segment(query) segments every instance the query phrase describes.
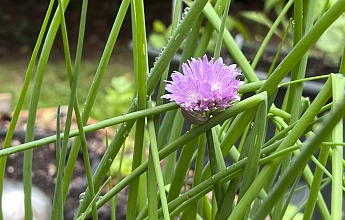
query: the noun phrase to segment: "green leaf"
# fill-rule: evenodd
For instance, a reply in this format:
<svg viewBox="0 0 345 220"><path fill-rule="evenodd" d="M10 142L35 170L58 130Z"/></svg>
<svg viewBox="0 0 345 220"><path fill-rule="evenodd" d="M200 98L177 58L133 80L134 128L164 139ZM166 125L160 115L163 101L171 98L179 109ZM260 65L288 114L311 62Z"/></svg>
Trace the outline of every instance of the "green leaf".
<svg viewBox="0 0 345 220"><path fill-rule="evenodd" d="M294 205L289 205L285 214L283 218L283 220L288 219L297 220L301 220L303 219L303 215L304 214L300 213L295 214L295 210L298 208Z"/></svg>
<svg viewBox="0 0 345 220"><path fill-rule="evenodd" d="M234 28L240 33L244 36L245 40L250 40L251 38L250 34L249 34L248 30L244 24L239 20L231 16L228 16L226 23L226 27L229 31L233 29Z"/></svg>
<svg viewBox="0 0 345 220"><path fill-rule="evenodd" d="M264 10L267 14L273 7L274 9L274 6L280 3L282 3L281 0L266 0L264 4Z"/></svg>
<svg viewBox="0 0 345 220"><path fill-rule="evenodd" d="M162 34L158 34L152 33L149 37L149 45L154 48L159 50L164 47L167 43L168 42L167 38L163 35Z"/></svg>
<svg viewBox="0 0 345 220"><path fill-rule="evenodd" d="M267 26L270 27L272 26L272 22L271 21L263 12L253 11L243 11L240 15L250 20Z"/></svg>
<svg viewBox="0 0 345 220"><path fill-rule="evenodd" d="M251 11L243 11L240 15L250 20L266 26L269 28L271 28L273 24L273 23L263 12ZM283 35L280 30L276 30L275 33L275 34L281 38Z"/></svg>
<svg viewBox="0 0 345 220"><path fill-rule="evenodd" d="M124 76L118 76L120 77L116 77L112 78L112 80L111 84L113 88L117 93L121 94L128 93L132 93L132 84L130 80L129 80Z"/></svg>
<svg viewBox="0 0 345 220"><path fill-rule="evenodd" d="M165 33L167 29L167 28L163 22L157 19L153 21L153 31L159 33Z"/></svg>
<svg viewBox="0 0 345 220"><path fill-rule="evenodd" d="M344 46L345 29L344 28L345 16L341 16L326 30L317 42L316 45L319 49L327 53L334 53L338 56L340 56L342 52L342 49Z"/></svg>

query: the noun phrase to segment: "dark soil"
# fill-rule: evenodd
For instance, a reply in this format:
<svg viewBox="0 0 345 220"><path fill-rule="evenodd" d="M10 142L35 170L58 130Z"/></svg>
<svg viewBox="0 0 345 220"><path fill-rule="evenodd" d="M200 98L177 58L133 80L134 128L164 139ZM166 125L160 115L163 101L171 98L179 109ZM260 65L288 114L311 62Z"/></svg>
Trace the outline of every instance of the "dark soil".
<svg viewBox="0 0 345 220"><path fill-rule="evenodd" d="M33 149L32 172L32 184L42 190L53 201L56 178L56 157L55 142L46 146L40 147ZM75 210L79 204L79 195L87 188L87 183L82 152L80 150L75 164L73 176L70 184L69 191L65 206L65 219L72 219ZM43 109L38 110L36 128L35 139L39 139L45 137L55 134L56 108ZM100 130L86 135L90 161L94 171L105 151L105 130ZM23 152L10 155L7 160L5 175L6 179L9 180L21 182L23 175ZM27 117L27 110L21 114L11 145L13 146L24 143L25 135L25 129ZM10 115L2 115L0 122L0 148L2 148L3 143L6 132L11 119ZM126 197L124 193L120 193L117 211L117 215L118 219L123 219L126 213L125 211ZM109 219L110 215L109 205L105 205L99 212L100 219ZM63 108L61 112L61 116L65 116L67 108ZM71 129L76 129L75 118ZM65 122L65 117L61 117L61 123ZM94 123L95 121L91 119L88 123ZM112 133L111 129L107 132ZM72 143L72 138L69 142Z"/></svg>

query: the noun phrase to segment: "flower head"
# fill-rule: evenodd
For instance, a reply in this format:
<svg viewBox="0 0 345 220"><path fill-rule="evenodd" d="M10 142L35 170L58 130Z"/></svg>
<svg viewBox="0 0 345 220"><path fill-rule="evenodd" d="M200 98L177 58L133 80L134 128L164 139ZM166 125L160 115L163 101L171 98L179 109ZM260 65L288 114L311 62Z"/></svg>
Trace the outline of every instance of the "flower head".
<svg viewBox="0 0 345 220"><path fill-rule="evenodd" d="M192 58L188 63L183 63L182 68L184 75L179 72L175 71L171 74L172 81L167 81L166 90L171 93L161 96L175 102L180 105L185 116L192 117L202 117L193 123L197 124L204 123L210 116L218 113L233 105L234 101L240 99L237 90L244 83L236 79L241 73L236 70L236 65L232 65L228 66L224 64L222 58L215 60L211 59L210 62L205 54L204 58L196 59Z"/></svg>

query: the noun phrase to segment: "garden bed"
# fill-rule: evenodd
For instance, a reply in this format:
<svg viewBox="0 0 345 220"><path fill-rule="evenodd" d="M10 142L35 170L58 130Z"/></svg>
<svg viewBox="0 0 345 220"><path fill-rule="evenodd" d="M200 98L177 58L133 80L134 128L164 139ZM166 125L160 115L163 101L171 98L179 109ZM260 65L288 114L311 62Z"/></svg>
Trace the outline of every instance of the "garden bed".
<svg viewBox="0 0 345 220"><path fill-rule="evenodd" d="M34 149L32 164L32 184L43 191L52 201L54 193L56 178L56 157L55 142L45 146ZM65 206L65 219L73 219L74 210L79 206L79 195L84 192L87 185L87 180L85 174L85 169L81 150L80 150L75 164L74 171L70 186L68 195ZM55 134L56 129L56 108L48 108L38 110L36 128L35 139L39 139L50 136ZM95 132L87 133L86 136L92 170L96 168L106 148L105 143L105 130L99 130ZM23 162L24 152L8 155L5 173L6 180L10 181L21 182L23 177ZM11 145L12 146L18 145L24 143L25 137L25 129L28 111L24 111L20 115ZM2 148L4 139L11 119L10 114L3 114L0 120L0 147ZM117 219L124 219L126 214L125 210L126 206L126 192L119 193L119 200L117 210ZM108 219L110 215L109 206L106 205L99 210L99 215L100 219ZM61 109L61 124L66 120L67 111L67 107ZM73 123L71 129L77 129L75 118L73 116ZM111 135L113 134L112 130L107 127L107 132ZM88 124L95 123L95 120L90 119ZM70 143L73 142L71 138ZM62 128L65 126L62 124Z"/></svg>

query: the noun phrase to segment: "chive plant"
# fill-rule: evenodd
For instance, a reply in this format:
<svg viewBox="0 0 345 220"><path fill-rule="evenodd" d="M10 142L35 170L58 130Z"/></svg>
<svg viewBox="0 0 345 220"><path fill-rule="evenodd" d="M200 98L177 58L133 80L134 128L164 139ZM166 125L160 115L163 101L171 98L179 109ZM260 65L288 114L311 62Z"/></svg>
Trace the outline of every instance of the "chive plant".
<svg viewBox="0 0 345 220"><path fill-rule="evenodd" d="M315 16L317 1L289 0L284 7L264 39L252 63L244 55L225 26L231 0L208 1L204 0L184 1L184 11L180 13L182 1L172 1L174 10L172 21L173 28L167 44L162 50L150 70L148 60L144 0L123 0L120 5L97 69L83 109L79 108L76 88L83 75L80 71L87 19L88 1L83 0L75 62L72 64L64 12L68 7L69 0L59 0L54 9L54 0L50 4L28 66L25 80L0 155L0 194L1 198L7 156L19 152L24 152L24 167L25 219L33 219L35 214L31 211L35 205L31 203L32 150L56 142L57 179L53 201L52 219L64 219L63 211L77 156L81 146L88 184L75 211L74 219L98 218L97 210L110 202L109 215L115 220L116 198L121 190L130 187L127 202L127 219L257 219L280 219L302 215L304 219L312 219L317 212L324 219L342 219L344 190L343 175L344 160L343 155L344 140L343 121L345 113L344 87L345 48L338 73L323 72L312 78L305 77L310 49L327 29L345 10L345 0L338 0L324 8L319 16ZM90 125L86 125L94 104L108 61L117 53L112 53L120 30L126 28L123 24L125 14L131 14L135 88L135 95L128 112ZM44 73L58 29L61 29L66 63L66 77L70 82L70 93L67 117L64 132L60 134L60 123L58 118L56 135L34 140L36 115L40 91L43 85ZM277 26L281 23L288 10L292 8L293 48L277 66L273 62L266 79L260 81L255 73L256 67ZM107 143L107 149L93 174L90 165L85 133L120 124L115 135ZM114 159L123 154L124 143L131 130L133 135L133 153L131 173L121 179L117 176L111 176L110 167ZM26 96L31 97L25 143L10 147L16 124ZM309 105L304 105L302 94L305 81L327 78L320 91ZM301 190L306 188L308 192L307 199L291 213L291 198ZM183 51L180 68L172 71L171 81L167 80L171 60L180 47ZM218 33L214 55L205 55L207 46L213 33ZM282 108L274 104L281 87L286 87ZM221 51L231 54L235 64L229 66L224 64ZM70 130L72 112L77 118L78 129ZM276 129L272 138L268 133L267 124L272 121ZM329 186L331 190L330 200L321 190ZM67 153L67 144L70 137L75 137L69 153ZM156 101L151 99L156 87L160 87ZM291 71L291 81L281 82ZM37 62L35 80L31 81L33 70ZM32 82L33 92L28 95L28 87ZM240 81L237 76L242 74L245 80ZM111 179L117 179L116 184L111 184ZM182 128L187 124L188 131ZM106 185L110 190L104 191ZM4 219L1 211L0 219Z"/></svg>

